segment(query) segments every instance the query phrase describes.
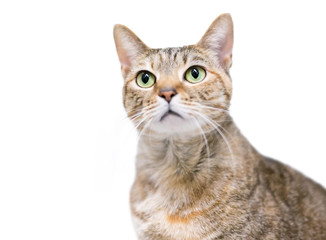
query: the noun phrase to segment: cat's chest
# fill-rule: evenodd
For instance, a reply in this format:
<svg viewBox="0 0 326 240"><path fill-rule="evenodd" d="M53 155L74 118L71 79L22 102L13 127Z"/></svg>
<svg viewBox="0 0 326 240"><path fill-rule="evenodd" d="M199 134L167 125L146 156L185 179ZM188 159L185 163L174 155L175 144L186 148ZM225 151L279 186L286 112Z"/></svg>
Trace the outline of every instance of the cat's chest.
<svg viewBox="0 0 326 240"><path fill-rule="evenodd" d="M139 239L151 239L160 240L167 239L171 240L175 239L194 240L205 240L214 239L214 237L221 234L218 229L218 222L210 219L205 210L192 208L185 211L177 211L179 213L171 214L165 209L155 206L154 202L159 202L159 199L155 199L155 195L142 202L131 204L133 220Z"/></svg>
<svg viewBox="0 0 326 240"><path fill-rule="evenodd" d="M205 228L205 224L208 227L203 220L198 220L201 218L195 215L198 213L194 213L194 216L183 217L171 215L167 214L167 212L163 210L159 210L155 211L152 211L150 218L145 221L141 219L136 216L133 216L133 221L137 232L141 239L153 239L157 240L161 239L168 240L176 239L193 240L199 240L210 239L212 238L202 238L206 235L208 237L209 233ZM211 234L217 234L212 232Z"/></svg>

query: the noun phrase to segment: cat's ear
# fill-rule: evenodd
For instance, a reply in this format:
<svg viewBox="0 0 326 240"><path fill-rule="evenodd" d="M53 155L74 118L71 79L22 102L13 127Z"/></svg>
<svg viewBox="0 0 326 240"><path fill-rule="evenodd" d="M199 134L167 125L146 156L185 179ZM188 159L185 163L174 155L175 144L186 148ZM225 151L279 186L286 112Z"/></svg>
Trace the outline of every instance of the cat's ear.
<svg viewBox="0 0 326 240"><path fill-rule="evenodd" d="M118 24L114 26L114 38L118 55L121 65L122 71L124 75L129 71L137 56L141 54L149 48L131 31L131 30L126 27Z"/></svg>
<svg viewBox="0 0 326 240"><path fill-rule="evenodd" d="M213 53L217 57L220 64L227 72L232 64L232 59L233 37L233 23L230 14L223 14L215 19L197 45L198 46L207 50Z"/></svg>

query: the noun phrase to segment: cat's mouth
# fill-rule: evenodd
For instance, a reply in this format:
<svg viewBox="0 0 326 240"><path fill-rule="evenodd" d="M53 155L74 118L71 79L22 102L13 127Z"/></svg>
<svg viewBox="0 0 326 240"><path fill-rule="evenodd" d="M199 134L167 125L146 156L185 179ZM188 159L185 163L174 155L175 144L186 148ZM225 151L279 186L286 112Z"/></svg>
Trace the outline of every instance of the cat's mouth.
<svg viewBox="0 0 326 240"><path fill-rule="evenodd" d="M173 115L171 116L176 116L182 118L183 118L181 115L171 110L169 110L161 117L160 121L162 121L167 117Z"/></svg>

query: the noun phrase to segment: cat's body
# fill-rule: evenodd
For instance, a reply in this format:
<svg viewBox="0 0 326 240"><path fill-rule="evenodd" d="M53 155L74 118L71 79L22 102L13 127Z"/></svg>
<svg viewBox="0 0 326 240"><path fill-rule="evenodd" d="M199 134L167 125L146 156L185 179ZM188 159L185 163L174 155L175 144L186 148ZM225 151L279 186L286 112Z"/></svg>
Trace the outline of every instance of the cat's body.
<svg viewBox="0 0 326 240"><path fill-rule="evenodd" d="M188 240L243 239L326 240L326 191L320 186L289 167L260 155L241 134L227 111L232 93L231 80L228 72L231 65L233 35L232 22L229 15L221 15L212 25L198 44L181 48L151 49L145 45L129 30L122 26L115 27L115 38L125 80L124 95L124 104L130 118L134 121L140 133L136 163L136 179L131 191L131 212L138 236L140 240Z"/></svg>
<svg viewBox="0 0 326 240"><path fill-rule="evenodd" d="M200 240L217 239L290 239L296 240L303 239L326 239L326 194L324 189L290 168L278 162L264 157L251 147L232 122L226 122L223 126L232 136L231 144L235 160L234 164L227 164L230 154L221 137L206 135L212 156L211 160L203 161L198 153L206 151L206 147L200 139L187 141L179 138L166 140L154 140L149 137L142 137L139 143L139 154L137 158L137 177L131 192L131 207L135 225L140 239L169 239L181 240L196 239Z"/></svg>

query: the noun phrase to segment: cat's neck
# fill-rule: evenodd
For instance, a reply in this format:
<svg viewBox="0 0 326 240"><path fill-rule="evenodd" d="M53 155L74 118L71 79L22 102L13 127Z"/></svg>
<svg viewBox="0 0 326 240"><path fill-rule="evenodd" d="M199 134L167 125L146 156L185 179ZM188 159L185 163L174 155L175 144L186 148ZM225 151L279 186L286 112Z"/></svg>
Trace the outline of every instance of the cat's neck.
<svg viewBox="0 0 326 240"><path fill-rule="evenodd" d="M210 131L203 134L185 135L181 135L175 134L161 137L148 135L145 135L140 138L136 165L137 169L136 181L139 180L148 185L148 189L152 189L164 193L169 197L171 201L176 201L183 204L188 204L188 201L193 201L194 196L198 197L203 190L208 187L212 181L225 181L222 179L241 178L241 174L245 171L249 174L255 167L256 163L251 160L256 158L250 156L258 154L241 134L230 117L230 120L224 122L219 131Z"/></svg>

